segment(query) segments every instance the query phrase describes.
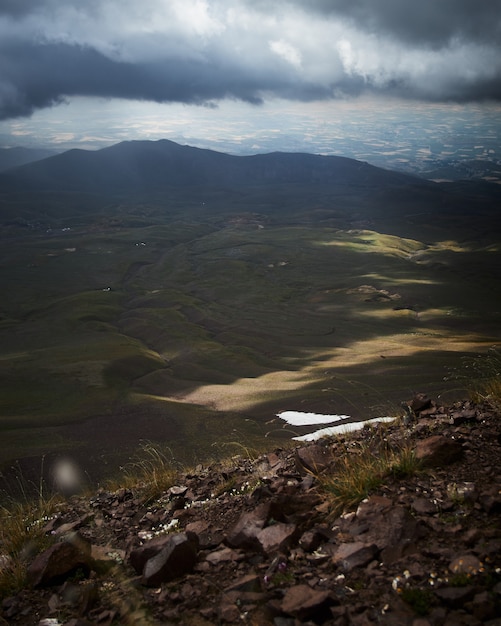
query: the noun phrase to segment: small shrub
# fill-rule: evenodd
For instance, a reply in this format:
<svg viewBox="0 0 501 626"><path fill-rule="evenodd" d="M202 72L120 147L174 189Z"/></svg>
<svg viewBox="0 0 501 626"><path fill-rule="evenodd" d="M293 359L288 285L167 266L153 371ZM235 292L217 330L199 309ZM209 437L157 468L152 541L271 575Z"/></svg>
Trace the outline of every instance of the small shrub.
<svg viewBox="0 0 501 626"><path fill-rule="evenodd" d="M404 601L411 606L411 607L418 615L423 616L427 615L430 612L433 600L433 594L428 590L413 588L404 588L401 592L401 596Z"/></svg>
<svg viewBox="0 0 501 626"><path fill-rule="evenodd" d="M468 585L471 581L471 574L464 572L458 572L454 574L449 578L449 585L452 587L462 587Z"/></svg>

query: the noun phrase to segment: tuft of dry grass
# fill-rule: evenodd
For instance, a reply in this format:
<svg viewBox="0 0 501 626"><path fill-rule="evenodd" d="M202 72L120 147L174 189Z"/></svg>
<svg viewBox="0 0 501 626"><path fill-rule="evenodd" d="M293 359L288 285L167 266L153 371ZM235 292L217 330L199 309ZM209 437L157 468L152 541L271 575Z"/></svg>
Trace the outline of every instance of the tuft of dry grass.
<svg viewBox="0 0 501 626"><path fill-rule="evenodd" d="M474 372L470 383L470 396L474 402L480 402L487 401L496 409L501 410L501 354L500 350L496 345L489 349L485 355L479 356L468 363L466 366Z"/></svg>
<svg viewBox="0 0 501 626"><path fill-rule="evenodd" d="M55 514L61 504L61 500L58 496L54 495L49 497L41 497L33 502L13 502L0 506L0 598L6 597L23 587L26 582L27 566L34 556L51 544L51 538L44 533L44 528L47 523Z"/></svg>
<svg viewBox="0 0 501 626"><path fill-rule="evenodd" d="M179 470L169 450L164 452L151 442L143 442L138 459L121 468L121 473L118 478L108 481L106 486L111 492L122 488L137 490L144 502L151 502L160 497L163 493L177 482Z"/></svg>
<svg viewBox="0 0 501 626"><path fill-rule="evenodd" d="M331 473L318 476L321 488L327 495L330 504L331 516L336 516L347 510L353 509L374 490L381 486L388 478L393 476L399 478L412 475L420 470L420 464L411 445L406 443L391 446L386 440L381 438L381 433L377 433L368 440L352 441L346 446L344 454L337 461Z"/></svg>

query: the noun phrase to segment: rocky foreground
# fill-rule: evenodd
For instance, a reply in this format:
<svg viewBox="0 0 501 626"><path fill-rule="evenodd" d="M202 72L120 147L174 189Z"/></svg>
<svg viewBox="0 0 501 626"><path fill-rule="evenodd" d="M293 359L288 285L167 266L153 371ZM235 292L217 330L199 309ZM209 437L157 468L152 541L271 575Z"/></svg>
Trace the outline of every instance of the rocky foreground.
<svg viewBox="0 0 501 626"><path fill-rule="evenodd" d="M101 490L93 498L73 497L45 526L45 532L55 540L52 546L32 559L28 572L30 584L17 595L2 600L0 624L71 626L126 624L245 624L283 626L318 624L341 626L379 624L405 626L501 624L501 416L491 406L466 403L445 407L418 396L410 403L412 409L401 423L361 431L357 434L261 455L258 459L237 459L234 464L197 468L196 472L180 475L178 483L153 502L145 504L140 491L123 489L113 493ZM347 450L356 455L367 441L376 455L382 446L411 444L423 468L409 477L392 475L353 510L334 516L325 478L336 472L336 462Z"/></svg>

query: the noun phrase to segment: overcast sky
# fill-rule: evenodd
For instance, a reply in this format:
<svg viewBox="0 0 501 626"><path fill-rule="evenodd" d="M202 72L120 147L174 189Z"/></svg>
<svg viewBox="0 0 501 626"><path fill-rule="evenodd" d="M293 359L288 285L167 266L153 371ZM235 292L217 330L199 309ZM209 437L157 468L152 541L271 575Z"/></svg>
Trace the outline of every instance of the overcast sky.
<svg viewBox="0 0 501 626"><path fill-rule="evenodd" d="M258 118L279 121L281 110L316 119L346 110L347 102L357 111L364 102L384 109L384 103L415 103L417 112L426 107L450 107L452 113L459 106L501 108L501 0L0 0L0 144L10 145L46 142L93 144L108 143L128 138L171 136L178 123L192 124L190 135L207 133L207 125L224 130L225 118L234 133L251 133Z"/></svg>

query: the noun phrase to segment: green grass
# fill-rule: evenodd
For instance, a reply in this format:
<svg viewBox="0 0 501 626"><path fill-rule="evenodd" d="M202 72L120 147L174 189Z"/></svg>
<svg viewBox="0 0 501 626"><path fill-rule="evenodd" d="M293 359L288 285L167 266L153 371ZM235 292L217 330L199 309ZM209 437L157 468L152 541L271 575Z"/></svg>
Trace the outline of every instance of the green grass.
<svg viewBox="0 0 501 626"><path fill-rule="evenodd" d="M424 616L428 615L434 603L434 595L430 590L415 588L405 588L401 590L401 598L414 610L417 615Z"/></svg>
<svg viewBox="0 0 501 626"><path fill-rule="evenodd" d="M355 198L352 191L319 190L315 198L306 188L255 189L236 192L194 190L190 196L177 191L140 198L107 199L101 206L97 199L56 198L47 193L42 200L53 232L12 229L16 237L5 241L0 254L0 286L6 295L0 309L0 428L13 444L7 452L13 458L35 447L11 436L14 428L35 442L41 427L59 427L95 416L112 414L117 404L145 413L151 395L170 401L195 393L183 410L187 424L198 423L199 403L209 411L221 409L228 398L242 393L242 406L230 405L239 415L229 418L226 408L221 415L245 430L247 414L261 421L259 437L271 430L265 423L285 404L299 409L301 404L361 416L374 415L422 390L463 394L455 380L445 380L447 367L493 343L499 317L490 286L479 274L497 269L496 252L486 236L477 243L465 241L464 223L444 223L434 229L404 217L406 208L383 198ZM175 444L205 448L196 430L188 426L194 442L180 438ZM27 196L15 210L27 211L31 201ZM374 225L354 228L353 210L357 219ZM138 406L131 393L143 398ZM463 271L470 264L476 272Z"/></svg>

